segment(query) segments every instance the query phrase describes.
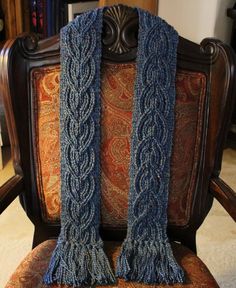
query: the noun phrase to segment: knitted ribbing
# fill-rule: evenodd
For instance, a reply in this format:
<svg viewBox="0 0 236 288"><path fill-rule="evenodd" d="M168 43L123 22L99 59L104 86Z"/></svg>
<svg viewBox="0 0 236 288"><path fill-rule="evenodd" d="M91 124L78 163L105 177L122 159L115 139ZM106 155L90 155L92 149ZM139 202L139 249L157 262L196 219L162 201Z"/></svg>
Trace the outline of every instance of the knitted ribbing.
<svg viewBox="0 0 236 288"><path fill-rule="evenodd" d="M47 285L54 282L75 286L114 283L115 279L106 256L103 250L103 245L99 235L100 207L100 93L101 39L102 30L103 8L99 8L85 13L75 19L61 30L61 64L60 97L61 193L61 232L47 272L43 280ZM178 39L178 33L163 20L137 8L139 16L139 29L137 63L137 72L134 95L132 127L128 224L127 236L123 244L117 267L117 276L130 280L148 283L174 283L183 281L183 272L174 259L166 233L170 162L174 120L176 52Z"/></svg>

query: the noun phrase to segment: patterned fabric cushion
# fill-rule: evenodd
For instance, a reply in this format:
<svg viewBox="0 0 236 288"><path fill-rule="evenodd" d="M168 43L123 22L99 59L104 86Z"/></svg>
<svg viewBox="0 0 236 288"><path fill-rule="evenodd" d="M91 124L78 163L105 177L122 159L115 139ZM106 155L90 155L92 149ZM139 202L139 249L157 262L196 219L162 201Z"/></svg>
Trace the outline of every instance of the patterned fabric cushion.
<svg viewBox="0 0 236 288"><path fill-rule="evenodd" d="M128 202L129 178L130 143L132 115L133 93L135 74L135 63L123 64L113 64L104 62L102 66L101 93L102 108L101 127L101 182L102 200L101 211L102 225L106 227L121 228L126 226ZM174 144L172 156L170 190L168 214L170 223L176 225L186 225L188 221L196 179L197 165L200 149L200 137L202 126L202 118L205 96L206 80L204 74L186 71L177 71L176 82L176 95ZM42 214L46 222L54 222L59 220L60 214L60 171L59 138L59 80L60 66L35 69L32 74L34 91L35 131L35 150L38 190L41 201Z"/></svg>
<svg viewBox="0 0 236 288"><path fill-rule="evenodd" d="M41 202L42 211L42 215L46 221L50 222L51 221L59 220L60 216L60 201L59 197L60 191L60 167L59 134L59 67L36 69L33 73L34 82L33 83L34 90L33 92L35 97L34 108L35 113L34 117L35 131L34 145L35 149L34 153L35 157L38 191Z"/></svg>
<svg viewBox="0 0 236 288"><path fill-rule="evenodd" d="M53 250L56 244L56 240L47 240L38 246L31 252L27 256L18 267L8 282L5 288L47 288L45 287L57 288L62 287L66 288L70 286L56 284L48 286L42 284L42 278L46 270ZM143 287L152 288L175 288L210 287L212 288L219 287L207 268L197 256L187 248L176 243L172 243L172 247L176 258L183 268L186 274L186 283L183 285L179 284L173 285L147 285L131 282L126 282L122 279L118 280L116 285L110 286L106 286L108 288L120 287L139 288ZM105 250L111 263L111 267L115 270L116 259L119 254L121 242L105 242ZM101 288L105 286L97 286Z"/></svg>

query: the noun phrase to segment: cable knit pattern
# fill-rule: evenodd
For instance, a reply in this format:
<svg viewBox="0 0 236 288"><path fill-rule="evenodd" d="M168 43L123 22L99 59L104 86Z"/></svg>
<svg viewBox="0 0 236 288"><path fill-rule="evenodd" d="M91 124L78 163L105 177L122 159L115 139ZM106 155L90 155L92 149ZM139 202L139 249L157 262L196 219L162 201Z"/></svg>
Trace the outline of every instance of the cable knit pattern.
<svg viewBox="0 0 236 288"><path fill-rule="evenodd" d="M103 250L103 244L99 236L100 204L100 162L99 158L100 140L100 81L101 43L103 8L99 8L85 13L77 18L61 30L61 62L60 101L61 149L61 197L62 201L61 224L61 231L56 248L53 253L48 270L44 278L46 284L54 283L67 284L75 286L114 283L115 279L106 256ZM127 238L123 244L117 267L117 276L145 283L174 283L183 281L183 272L174 259L166 233L168 192L174 116L176 54L178 35L175 30L160 18L152 15L138 8L139 18L139 31L137 65L137 72L134 95L132 127L130 174L130 184Z"/></svg>
<svg viewBox="0 0 236 288"><path fill-rule="evenodd" d="M115 283L115 279L107 258L103 250L103 244L99 234L100 209L99 156L100 132L99 126L100 116L100 72L101 50L102 10L97 9L77 18L61 30L61 69L60 90L61 164L61 201L62 205L61 220L61 232L47 272L43 280L47 284L55 282L61 284L68 284L72 286Z"/></svg>
<svg viewBox="0 0 236 288"><path fill-rule="evenodd" d="M174 259L166 233L167 223L167 211L170 171L170 162L174 124L175 84L176 60L176 52L178 40L178 35L175 30L160 18L139 10L139 42L137 60L137 77L135 85L135 95L132 126L133 132L131 146L130 188L129 199L128 228L127 237L124 242L117 266L117 276L130 280L148 283L174 283L183 281L183 272Z"/></svg>

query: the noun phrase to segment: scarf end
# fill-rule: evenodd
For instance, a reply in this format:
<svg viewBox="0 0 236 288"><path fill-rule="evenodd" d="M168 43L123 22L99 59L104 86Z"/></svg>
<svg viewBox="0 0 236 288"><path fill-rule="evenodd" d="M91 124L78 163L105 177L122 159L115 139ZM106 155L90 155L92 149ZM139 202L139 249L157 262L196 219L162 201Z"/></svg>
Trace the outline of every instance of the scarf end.
<svg viewBox="0 0 236 288"><path fill-rule="evenodd" d="M43 279L44 284L53 284L51 283L64 284L73 286L90 285L101 285L114 284L116 280L111 268L110 269L110 264L104 252L103 247L102 241L92 244L86 244L84 245L73 242L65 241L59 241L52 255L48 269Z"/></svg>
<svg viewBox="0 0 236 288"><path fill-rule="evenodd" d="M147 284L167 284L184 283L184 273L181 267L177 263L173 255L172 249L169 242L157 241L158 242L150 241L141 241L126 239L122 246L120 255L118 259L117 264L116 276L122 278L123 278L127 281L135 281Z"/></svg>

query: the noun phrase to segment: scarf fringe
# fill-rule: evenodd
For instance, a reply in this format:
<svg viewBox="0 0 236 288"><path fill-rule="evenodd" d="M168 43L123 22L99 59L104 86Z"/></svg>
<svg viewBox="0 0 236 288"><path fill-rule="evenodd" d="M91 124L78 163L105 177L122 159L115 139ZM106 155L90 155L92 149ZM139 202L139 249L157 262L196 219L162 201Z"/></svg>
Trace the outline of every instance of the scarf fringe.
<svg viewBox="0 0 236 288"><path fill-rule="evenodd" d="M144 283L149 284L167 284L184 283L184 272L177 263L173 255L171 246L170 246L169 242L157 241L141 241L126 239L122 246L120 255L117 262L116 276L122 278L123 278L127 281L135 281Z"/></svg>
<svg viewBox="0 0 236 288"><path fill-rule="evenodd" d="M54 283L61 284L65 284L74 286L87 285L97 285L114 284L116 281L115 277L110 266L110 264L104 252L102 242L98 242L94 244L87 244L81 245L74 242L63 241L58 243L54 251L49 265L48 270L44 276L43 280L44 284L50 284Z"/></svg>

